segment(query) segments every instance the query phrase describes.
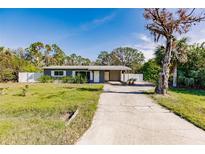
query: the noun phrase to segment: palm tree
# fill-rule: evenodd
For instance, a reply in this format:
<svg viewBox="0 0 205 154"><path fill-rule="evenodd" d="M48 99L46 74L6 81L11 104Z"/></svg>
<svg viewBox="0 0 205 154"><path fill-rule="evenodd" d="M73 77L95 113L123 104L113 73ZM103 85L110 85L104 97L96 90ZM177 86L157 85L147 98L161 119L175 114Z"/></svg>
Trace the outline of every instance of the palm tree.
<svg viewBox="0 0 205 154"><path fill-rule="evenodd" d="M157 46L154 52L155 58L156 63L161 66L163 65L163 58L165 55L165 47L162 45L158 45L160 46Z"/></svg>
<svg viewBox="0 0 205 154"><path fill-rule="evenodd" d="M188 43L187 45L187 43L188 39L185 37L177 41L176 42L175 47L173 49L172 61L173 69L173 87L177 87L177 70L178 64L186 63L187 61Z"/></svg>
<svg viewBox="0 0 205 154"><path fill-rule="evenodd" d="M163 58L163 65L158 84L156 90L157 93L162 94L166 94L169 86L168 85L168 81L170 73L170 68L172 56L174 41L176 37L177 34L181 35L187 33L193 25L195 25L205 19L205 15L204 13L198 14L195 13L195 9L177 9L176 11L172 11L169 9L161 8L146 8L144 12L144 18L149 21L146 26L146 27L154 37L154 42L158 42L160 38L166 39L165 40L166 46L165 51L165 55Z"/></svg>
<svg viewBox="0 0 205 154"><path fill-rule="evenodd" d="M179 64L187 62L187 57L188 47L188 43L187 45L188 38L185 37L179 40L175 40L173 43L172 49L173 49L172 53L171 64L173 68L173 87L176 87L177 85L177 70L178 64ZM157 63L162 66L163 64L163 58L165 55L165 47L161 45L162 46L157 46L157 48L155 50L155 54L156 58L155 58Z"/></svg>

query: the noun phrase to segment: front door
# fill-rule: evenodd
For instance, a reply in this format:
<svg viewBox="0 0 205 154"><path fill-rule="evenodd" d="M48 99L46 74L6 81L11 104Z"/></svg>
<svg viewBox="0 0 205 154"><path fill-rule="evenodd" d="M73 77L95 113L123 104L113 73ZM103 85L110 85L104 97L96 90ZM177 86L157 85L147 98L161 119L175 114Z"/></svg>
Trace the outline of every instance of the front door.
<svg viewBox="0 0 205 154"><path fill-rule="evenodd" d="M94 81L95 83L99 83L99 80L100 76L99 71L94 71Z"/></svg>
<svg viewBox="0 0 205 154"><path fill-rule="evenodd" d="M109 81L109 71L105 71L104 75L104 79L105 81Z"/></svg>

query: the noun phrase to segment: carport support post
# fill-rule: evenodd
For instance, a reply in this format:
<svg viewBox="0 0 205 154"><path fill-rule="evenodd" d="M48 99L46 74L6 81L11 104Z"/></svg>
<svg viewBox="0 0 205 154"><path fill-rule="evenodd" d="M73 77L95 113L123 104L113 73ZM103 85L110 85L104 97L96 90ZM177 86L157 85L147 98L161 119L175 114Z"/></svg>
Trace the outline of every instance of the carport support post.
<svg viewBox="0 0 205 154"><path fill-rule="evenodd" d="M123 82L125 82L125 71L123 71Z"/></svg>
<svg viewBox="0 0 205 154"><path fill-rule="evenodd" d="M127 69L128 75L128 81L129 79L129 73Z"/></svg>

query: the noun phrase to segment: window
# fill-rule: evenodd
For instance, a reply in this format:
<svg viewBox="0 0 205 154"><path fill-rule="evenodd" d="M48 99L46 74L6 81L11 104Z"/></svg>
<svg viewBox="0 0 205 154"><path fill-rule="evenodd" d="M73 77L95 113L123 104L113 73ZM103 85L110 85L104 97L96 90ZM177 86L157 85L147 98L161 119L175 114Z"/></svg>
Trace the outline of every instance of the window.
<svg viewBox="0 0 205 154"><path fill-rule="evenodd" d="M54 73L54 77L61 77L65 76L64 73L64 71L60 70L55 70Z"/></svg>

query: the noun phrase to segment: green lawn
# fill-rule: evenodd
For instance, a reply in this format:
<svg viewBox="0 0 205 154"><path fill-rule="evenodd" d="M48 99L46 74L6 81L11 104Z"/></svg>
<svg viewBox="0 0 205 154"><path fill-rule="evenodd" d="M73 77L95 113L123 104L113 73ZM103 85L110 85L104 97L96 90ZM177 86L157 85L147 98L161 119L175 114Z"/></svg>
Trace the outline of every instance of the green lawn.
<svg viewBox="0 0 205 154"><path fill-rule="evenodd" d="M25 87L25 84L13 83L8 84L0 84L0 88L9 88L3 92L5 93L0 95L0 144L71 144L75 143L80 136L88 129L91 123L92 119L97 107L99 96L102 91L103 85L85 84L80 85L58 84L29 84L29 86L25 96L22 95L23 91L22 88ZM72 111L76 111L78 108L79 112L75 119L68 125L66 121L62 118L65 113Z"/></svg>
<svg viewBox="0 0 205 154"><path fill-rule="evenodd" d="M194 90L176 89L170 89L167 96L156 95L156 94L151 95L154 100L155 100L161 105L169 109L178 115L186 119L194 124L199 127L205 130L205 91L203 90Z"/></svg>

